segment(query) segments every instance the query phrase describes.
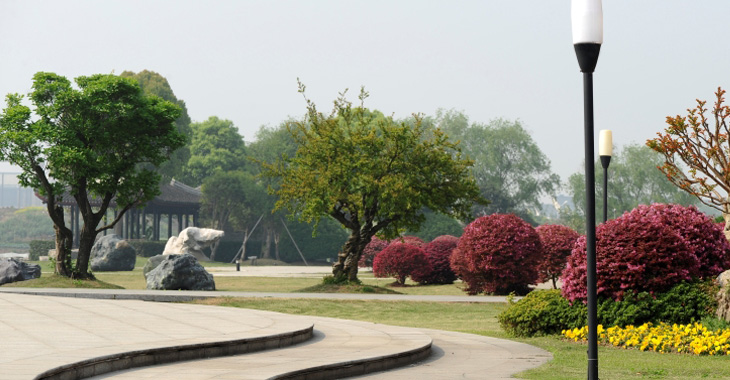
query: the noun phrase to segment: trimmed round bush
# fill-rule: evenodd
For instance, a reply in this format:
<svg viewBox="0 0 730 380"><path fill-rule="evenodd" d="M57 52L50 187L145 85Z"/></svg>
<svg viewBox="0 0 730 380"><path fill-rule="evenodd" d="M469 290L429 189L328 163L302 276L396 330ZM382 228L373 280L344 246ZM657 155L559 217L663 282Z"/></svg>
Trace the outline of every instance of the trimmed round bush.
<svg viewBox="0 0 730 380"><path fill-rule="evenodd" d="M627 291L658 293L666 291L676 284L698 278L700 271L699 260L685 239L680 234L676 225L668 223L662 214L664 208L653 206L640 206L616 219L611 220L598 226L596 232L597 295L619 301ZM586 299L586 239L583 235L577 242L568 260L562 279L562 295L572 301Z"/></svg>
<svg viewBox="0 0 730 380"><path fill-rule="evenodd" d="M389 242L385 240L378 238L377 236L373 236L370 242L364 249L357 266L364 268L365 267L373 267L373 261L376 255L388 246Z"/></svg>
<svg viewBox="0 0 730 380"><path fill-rule="evenodd" d="M491 294L507 294L511 292L526 294L529 290L528 285L536 283L538 277L537 268L542 259L542 248L538 234L532 226L513 214L493 214L476 219L466 227L451 258L451 267L455 274L465 282L467 293L472 294L484 293Z"/></svg>
<svg viewBox="0 0 730 380"><path fill-rule="evenodd" d="M398 241L394 241L378 254L376 256L373 262L373 272L376 277L394 277L397 283L403 285L407 277L417 277L422 276L431 271L431 267L425 252L420 248L414 245L403 243Z"/></svg>
<svg viewBox="0 0 730 380"><path fill-rule="evenodd" d="M561 276L566 265L568 256L570 255L575 243L580 236L577 232L570 228L562 225L541 225L536 228L536 231L539 235L543 250L543 259L538 267L538 282L544 282L551 281L554 289L558 288L556 282Z"/></svg>
<svg viewBox="0 0 730 380"><path fill-rule="evenodd" d="M413 280L422 284L451 284L456 280L456 276L451 268L450 261L451 254L457 245L459 238L449 235L444 235L436 238L432 241L424 246L424 250L430 263L432 270L424 276L415 275L411 276Z"/></svg>

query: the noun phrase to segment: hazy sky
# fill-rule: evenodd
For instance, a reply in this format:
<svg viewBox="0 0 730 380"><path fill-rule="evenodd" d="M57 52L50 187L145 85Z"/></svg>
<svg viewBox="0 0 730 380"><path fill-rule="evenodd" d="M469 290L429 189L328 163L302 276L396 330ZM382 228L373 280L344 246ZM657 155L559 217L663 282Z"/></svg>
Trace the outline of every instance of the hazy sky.
<svg viewBox="0 0 730 380"><path fill-rule="evenodd" d="M298 76L307 86L308 94L324 111L339 92L349 87L353 101L362 84L372 95L365 105L402 118L416 112L433 115L438 108L462 110L474 121L487 122L495 118L520 119L563 180L581 168L583 157L583 107L582 80L571 41L569 0L387 1L151 1L64 1L0 0L0 94L29 92L33 73L48 70L71 78L98 73L151 70L167 77L177 97L185 101L193 121L202 121L213 115L232 120L249 142L261 125L277 125L288 117L304 115L305 104L297 89ZM615 144L643 142L664 128L666 116L684 113L698 98L710 100L718 86L730 87L730 53L727 17L730 12L730 0L609 0L604 2L604 43L594 76L596 138L600 129L613 129Z"/></svg>

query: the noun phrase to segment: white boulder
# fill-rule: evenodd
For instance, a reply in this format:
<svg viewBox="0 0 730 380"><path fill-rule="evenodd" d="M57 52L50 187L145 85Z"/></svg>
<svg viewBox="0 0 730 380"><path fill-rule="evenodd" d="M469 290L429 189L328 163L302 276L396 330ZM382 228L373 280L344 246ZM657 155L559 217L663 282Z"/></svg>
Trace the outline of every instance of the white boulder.
<svg viewBox="0 0 730 380"><path fill-rule="evenodd" d="M211 261L203 252L204 248L212 246L224 236L224 231L205 228L189 227L182 230L178 237L170 237L163 252L163 255L171 255L190 254L200 261Z"/></svg>

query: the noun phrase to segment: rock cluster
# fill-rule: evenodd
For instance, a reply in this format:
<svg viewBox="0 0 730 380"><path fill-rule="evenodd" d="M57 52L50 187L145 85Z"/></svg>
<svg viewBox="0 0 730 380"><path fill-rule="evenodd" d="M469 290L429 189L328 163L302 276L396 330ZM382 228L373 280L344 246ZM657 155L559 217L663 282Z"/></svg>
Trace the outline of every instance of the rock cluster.
<svg viewBox="0 0 730 380"><path fill-rule="evenodd" d="M40 265L34 264L28 264L15 258L0 258L0 285L15 282L28 280L41 277L41 269Z"/></svg>

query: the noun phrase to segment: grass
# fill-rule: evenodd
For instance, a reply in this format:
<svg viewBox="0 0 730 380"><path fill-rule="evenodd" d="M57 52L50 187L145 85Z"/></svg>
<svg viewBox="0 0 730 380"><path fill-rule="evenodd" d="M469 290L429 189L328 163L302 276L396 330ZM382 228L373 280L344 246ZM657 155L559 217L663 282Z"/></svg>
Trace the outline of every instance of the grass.
<svg viewBox="0 0 730 380"><path fill-rule="evenodd" d="M55 275L45 275L40 278L19 282L4 284L3 287L16 287L39 288L83 288L106 289L123 289L123 287L118 285L98 280L76 280L61 276Z"/></svg>
<svg viewBox="0 0 730 380"><path fill-rule="evenodd" d="M387 288L361 284L362 285L350 284L345 285L327 284L320 283L300 290L296 292L309 293L360 293L383 294L403 294Z"/></svg>

